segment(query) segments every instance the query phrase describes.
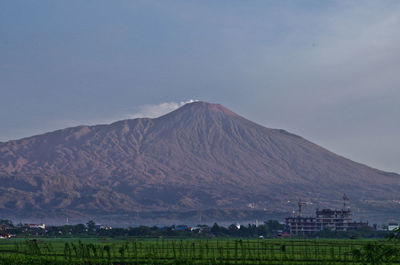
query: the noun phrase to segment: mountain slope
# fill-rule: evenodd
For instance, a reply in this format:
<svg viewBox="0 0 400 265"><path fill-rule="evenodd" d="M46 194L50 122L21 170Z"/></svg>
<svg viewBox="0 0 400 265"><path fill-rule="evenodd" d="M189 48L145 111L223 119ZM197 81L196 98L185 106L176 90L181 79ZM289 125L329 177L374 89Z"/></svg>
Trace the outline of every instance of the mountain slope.
<svg viewBox="0 0 400 265"><path fill-rule="evenodd" d="M0 143L0 179L3 184L0 188L0 213L8 214L19 212L25 215L39 213L45 216L53 212L69 215L141 212L146 211L181 211L215 209L248 209L249 204L252 208L282 212L289 211L296 206L292 202L299 198L312 202L316 206L340 207L340 198L344 192L350 196L354 208L360 209L361 213L389 216L389 211L399 210L400 175L383 172L346 159L286 131L266 128L252 122L219 105L202 102L194 102L156 119L139 119L119 121L109 125L85 126L70 128L14 141Z"/></svg>

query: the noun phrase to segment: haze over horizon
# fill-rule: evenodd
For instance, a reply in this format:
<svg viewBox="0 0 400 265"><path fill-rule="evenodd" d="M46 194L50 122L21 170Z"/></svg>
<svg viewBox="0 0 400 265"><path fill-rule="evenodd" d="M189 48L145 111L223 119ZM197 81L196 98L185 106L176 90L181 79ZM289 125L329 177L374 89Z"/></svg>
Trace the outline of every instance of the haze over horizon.
<svg viewBox="0 0 400 265"><path fill-rule="evenodd" d="M192 99L222 104L237 113L266 127L283 129L301 136L345 157L387 171L400 172L400 124L398 120L400 113L400 31L400 1L301 1L255 1L251 2L231 1L111 1L62 1L21 1L1 1L0 6L0 138L2 142L77 125L107 123L128 118L155 117L173 110Z"/></svg>

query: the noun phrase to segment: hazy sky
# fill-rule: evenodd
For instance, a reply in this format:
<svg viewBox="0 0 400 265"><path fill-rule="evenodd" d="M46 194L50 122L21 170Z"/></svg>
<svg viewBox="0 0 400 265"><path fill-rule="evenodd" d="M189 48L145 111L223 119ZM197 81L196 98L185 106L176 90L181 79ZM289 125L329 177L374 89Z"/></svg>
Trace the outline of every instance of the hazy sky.
<svg viewBox="0 0 400 265"><path fill-rule="evenodd" d="M122 119L143 116L155 116L180 106L182 102L192 99L220 103L247 118L268 127L281 128L300 135L339 154L384 170L400 172L400 1L295 1L187 1L169 0L151 1L107 1L1 0L0 5L0 141L6 141L61 128L83 124L106 123Z"/></svg>

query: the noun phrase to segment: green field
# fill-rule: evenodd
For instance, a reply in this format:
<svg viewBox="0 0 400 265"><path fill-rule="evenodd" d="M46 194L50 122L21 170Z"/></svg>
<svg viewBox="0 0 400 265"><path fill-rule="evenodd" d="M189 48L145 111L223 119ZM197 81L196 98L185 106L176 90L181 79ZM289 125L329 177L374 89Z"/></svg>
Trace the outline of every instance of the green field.
<svg viewBox="0 0 400 265"><path fill-rule="evenodd" d="M15 238L0 240L0 264L396 264L400 263L400 246L397 241L379 240L371 240L299 239L184 239L154 239L132 238L123 239L103 238L40 238L34 239Z"/></svg>

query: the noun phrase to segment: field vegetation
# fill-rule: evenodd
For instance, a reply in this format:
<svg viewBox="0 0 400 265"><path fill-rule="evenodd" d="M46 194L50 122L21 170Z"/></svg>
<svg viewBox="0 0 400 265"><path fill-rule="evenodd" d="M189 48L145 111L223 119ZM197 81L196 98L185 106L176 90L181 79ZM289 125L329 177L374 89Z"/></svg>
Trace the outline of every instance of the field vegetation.
<svg viewBox="0 0 400 265"><path fill-rule="evenodd" d="M152 238L128 238L124 239L91 237L93 238L50 238L30 239L16 238L0 241L0 264L305 264L400 264L400 246L397 240L393 239L378 240L324 239L234 239L230 238L206 239L174 239Z"/></svg>
<svg viewBox="0 0 400 265"><path fill-rule="evenodd" d="M276 221L268 221L259 226L251 225L238 227L233 225L228 227L223 227L216 224L210 227L206 226L200 226L194 229L185 226L157 227L149 227L143 226L132 228L99 228L92 220L85 225L81 224L70 226L46 227L46 229L31 229L23 225L14 226L10 221L2 221L3 228L8 228L1 233L9 235L13 234L12 238L5 238L0 240L0 265L5 264L305 264L400 264L400 234L398 230L393 233L378 233L379 231L364 229L338 233L328 230L321 231L310 238L284 238L283 226Z"/></svg>

